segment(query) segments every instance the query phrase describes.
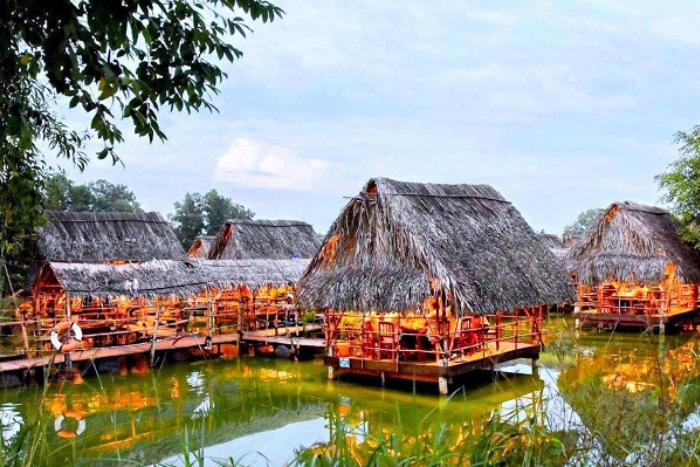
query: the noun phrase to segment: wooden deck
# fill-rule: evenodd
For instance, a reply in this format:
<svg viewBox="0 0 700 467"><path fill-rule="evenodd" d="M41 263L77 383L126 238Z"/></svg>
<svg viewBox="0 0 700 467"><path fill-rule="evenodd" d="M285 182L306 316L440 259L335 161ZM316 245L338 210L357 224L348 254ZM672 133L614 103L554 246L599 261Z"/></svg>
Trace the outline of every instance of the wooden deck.
<svg viewBox="0 0 700 467"><path fill-rule="evenodd" d="M573 316L579 319L579 328L600 326L613 328L620 327L640 328L649 329L660 329L664 330L674 326L679 322L690 319L698 315L698 309L682 310L675 310L669 314L661 315L641 315L622 313L600 313L595 309L576 312Z"/></svg>
<svg viewBox="0 0 700 467"><path fill-rule="evenodd" d="M92 360L109 359L150 353L153 345L150 341L140 343L101 348L95 348L87 350L78 350L71 352L71 361L76 362L84 362ZM20 359L5 361L0 361L0 373L23 371L36 367L42 367L50 364L52 357L54 364L61 364L65 362L65 355L57 351L55 354L41 357ZM204 348L206 344L206 338L202 336L181 336L183 337L156 341L155 352L172 351L170 350ZM212 335L212 345L237 343L239 338L238 334Z"/></svg>
<svg viewBox="0 0 700 467"><path fill-rule="evenodd" d="M346 357L328 356L324 357L324 363L329 366L329 377L345 373L354 374L375 375L383 378L411 380L440 383L441 392L446 393L442 386L451 383L452 378L477 370L486 369L494 369L497 364L522 358L535 360L539 358L540 346L520 343L516 345L510 342L500 342L500 348L496 349L495 343L489 343L486 349L465 357L455 357L448 360L425 362L417 362L389 360L382 360L354 357Z"/></svg>

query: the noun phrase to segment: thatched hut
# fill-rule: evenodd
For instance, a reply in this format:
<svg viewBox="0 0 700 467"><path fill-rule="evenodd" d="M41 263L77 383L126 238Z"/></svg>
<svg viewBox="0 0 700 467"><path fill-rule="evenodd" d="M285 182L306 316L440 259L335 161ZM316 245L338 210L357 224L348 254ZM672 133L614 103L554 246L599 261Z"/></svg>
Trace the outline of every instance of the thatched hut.
<svg viewBox="0 0 700 467"><path fill-rule="evenodd" d="M178 334L187 326L192 315L205 319L207 335L221 331L224 326L264 326L287 313L296 294L296 284L308 263L309 259L288 259L200 260L188 258L169 225L158 213L78 213L48 212L48 224L39 233L39 252L43 264L32 281L33 298L18 311L23 322L40 316L39 348L48 349L48 333L52 326L69 318L78 323L87 336L81 347L131 343L140 336Z"/></svg>
<svg viewBox="0 0 700 467"><path fill-rule="evenodd" d="M211 235L202 235L198 236L188 250L187 255L189 258L200 259L206 259L209 257L209 253L216 237L217 236Z"/></svg>
<svg viewBox="0 0 700 467"><path fill-rule="evenodd" d="M657 326L664 328L696 310L698 306L698 284L700 280L700 253L691 245L681 239L677 232L678 224L666 210L629 201L613 203L595 225L591 226L585 234L565 256L567 267L578 286L578 312L586 323L618 325Z"/></svg>
<svg viewBox="0 0 700 467"><path fill-rule="evenodd" d="M573 299L574 291L566 273L513 206L490 186L410 183L378 178L369 181L362 191L347 204L331 227L319 252L313 259L300 284L300 304L308 308L327 309L327 362L332 370L371 372L385 376L419 378L440 382L442 391L451 377L462 372L491 365L495 361L521 357L536 358L539 354L541 313L545 304Z"/></svg>
<svg viewBox="0 0 700 467"><path fill-rule="evenodd" d="M217 260L226 259L230 260L249 259L271 259L310 258L317 253L320 242L312 226L304 222L291 220L258 220L234 219L226 222L217 235L210 251L209 258Z"/></svg>
<svg viewBox="0 0 700 467"><path fill-rule="evenodd" d="M186 255L170 225L159 213L89 212L66 212L50 211L45 214L48 222L40 231L38 246L41 259L48 261L92 263L104 263L125 261L136 262L158 259L185 259Z"/></svg>

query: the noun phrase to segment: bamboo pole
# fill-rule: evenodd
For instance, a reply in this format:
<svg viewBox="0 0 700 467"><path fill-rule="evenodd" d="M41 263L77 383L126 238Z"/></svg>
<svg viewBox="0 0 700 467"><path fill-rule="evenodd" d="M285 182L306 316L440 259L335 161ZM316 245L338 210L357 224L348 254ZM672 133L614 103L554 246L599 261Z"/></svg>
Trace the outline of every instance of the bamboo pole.
<svg viewBox="0 0 700 467"><path fill-rule="evenodd" d="M70 294L66 293L66 317L70 323L71 317L71 305L70 307L71 299ZM66 352L64 355L64 359L65 365L69 370L72 370L72 361L70 352Z"/></svg>
<svg viewBox="0 0 700 467"><path fill-rule="evenodd" d="M157 335L159 324L159 319L160 303L157 302L156 309L156 313L154 329L152 339L152 344L150 352L150 365L151 367L155 366L155 353L156 347Z"/></svg>

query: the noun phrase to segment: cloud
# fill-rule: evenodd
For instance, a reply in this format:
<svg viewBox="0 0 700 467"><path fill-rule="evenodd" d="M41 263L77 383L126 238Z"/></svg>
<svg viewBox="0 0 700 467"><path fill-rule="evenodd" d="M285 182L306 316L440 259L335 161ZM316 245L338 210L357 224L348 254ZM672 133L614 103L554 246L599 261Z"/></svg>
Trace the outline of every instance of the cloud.
<svg viewBox="0 0 700 467"><path fill-rule="evenodd" d="M275 145L244 138L238 138L218 160L215 168L214 177L216 181L244 187L280 190L309 191L332 186L331 180L335 178L334 166L328 161L317 158L306 158L298 156L288 147L281 145Z"/></svg>

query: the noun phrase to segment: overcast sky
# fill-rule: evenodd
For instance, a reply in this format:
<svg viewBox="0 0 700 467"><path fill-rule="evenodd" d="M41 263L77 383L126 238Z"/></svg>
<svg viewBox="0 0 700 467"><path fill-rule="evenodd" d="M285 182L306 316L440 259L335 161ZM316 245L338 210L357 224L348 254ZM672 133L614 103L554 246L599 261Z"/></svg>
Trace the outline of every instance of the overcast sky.
<svg viewBox="0 0 700 467"><path fill-rule="evenodd" d="M580 1L387 2L353 1L294 2L278 0L287 15L270 25L254 24L255 33L236 44L246 53L240 61L226 67L229 77L214 100L220 114L163 114L160 121L170 140L151 145L134 137L118 149L126 168L95 162L81 175L71 170L70 175L81 182L102 178L130 186L146 209L168 214L186 192L204 192L214 188L256 212L257 219L304 219L324 234L350 196L356 194L370 177L383 176L406 181L491 184L517 207L534 229L560 233L581 211L627 199L658 205L660 195L652 178L677 157L674 133L700 123L700 2Z"/></svg>

